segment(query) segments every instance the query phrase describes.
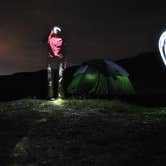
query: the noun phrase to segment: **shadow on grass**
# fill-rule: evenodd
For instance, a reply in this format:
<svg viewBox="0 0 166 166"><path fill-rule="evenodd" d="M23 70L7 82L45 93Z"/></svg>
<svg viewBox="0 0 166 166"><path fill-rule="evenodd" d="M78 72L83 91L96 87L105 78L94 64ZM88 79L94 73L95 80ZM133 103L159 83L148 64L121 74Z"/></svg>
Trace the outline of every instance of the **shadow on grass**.
<svg viewBox="0 0 166 166"><path fill-rule="evenodd" d="M35 119L41 118L41 114L38 113L33 111L28 111L30 112L24 111L20 112L14 111L11 110L11 112L3 113L1 111L0 116L0 165L7 166L11 161L11 155L13 152L13 150L15 147L22 139L23 137L27 136L29 131L32 127L34 125Z"/></svg>
<svg viewBox="0 0 166 166"><path fill-rule="evenodd" d="M56 165L61 166L65 165L76 166L101 166L99 165L108 166L127 166L134 165L153 166L166 165L165 155L166 153L166 136L165 132L166 124L166 114L156 116L152 113L157 113L156 109L155 111L145 107L129 105L120 101L88 100L73 100L63 102L64 105L58 106L59 103L50 102L38 101L37 100L31 101L24 100L22 101L9 103L7 111L0 112L0 127L1 131L0 152L2 160L1 161L1 165L12 166L31 166L51 166ZM35 111L28 111L31 107ZM8 103L3 106L7 107ZM23 111L20 110L24 107Z"/></svg>
<svg viewBox="0 0 166 166"><path fill-rule="evenodd" d="M122 101L123 101L127 102L131 104L135 104L144 106L155 107L162 107L166 106L166 102L165 101L166 95L164 94L137 94L139 95L127 96L123 96L115 97L118 99Z"/></svg>
<svg viewBox="0 0 166 166"><path fill-rule="evenodd" d="M166 164L165 157L165 141L166 135L163 133L164 127L156 122L149 123L145 124L141 122L131 122L129 123L125 116L113 116L108 118L101 114L100 117L93 114L79 116L77 115L67 115L61 118L51 117L32 128L24 138L18 142L12 155L13 162L17 165L28 165L32 164L36 166L45 165L65 165L80 166L84 165L89 166L93 165L96 166L105 165L120 166L124 165L128 166L133 165L144 165L142 166L153 165Z"/></svg>

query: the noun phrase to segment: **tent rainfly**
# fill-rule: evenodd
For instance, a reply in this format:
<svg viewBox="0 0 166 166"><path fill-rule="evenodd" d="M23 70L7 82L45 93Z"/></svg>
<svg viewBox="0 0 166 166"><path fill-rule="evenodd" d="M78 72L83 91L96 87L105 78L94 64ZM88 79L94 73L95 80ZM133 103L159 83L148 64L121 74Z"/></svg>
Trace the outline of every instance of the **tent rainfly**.
<svg viewBox="0 0 166 166"><path fill-rule="evenodd" d="M83 63L76 71L73 75L72 81L70 83L67 88L67 93L70 95L74 96L95 97L105 97L119 95L131 95L135 94L135 91L129 78L129 74L125 69L109 60L99 59L95 60L91 60Z"/></svg>

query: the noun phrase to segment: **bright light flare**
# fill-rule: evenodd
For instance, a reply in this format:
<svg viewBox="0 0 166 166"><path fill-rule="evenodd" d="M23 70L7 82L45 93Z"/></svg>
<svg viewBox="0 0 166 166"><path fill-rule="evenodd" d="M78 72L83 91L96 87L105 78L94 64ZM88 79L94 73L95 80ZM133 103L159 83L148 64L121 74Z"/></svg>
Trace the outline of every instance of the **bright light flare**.
<svg viewBox="0 0 166 166"><path fill-rule="evenodd" d="M57 99L53 101L52 101L55 105L60 106L62 106L65 102L66 101L60 98L59 98Z"/></svg>
<svg viewBox="0 0 166 166"><path fill-rule="evenodd" d="M159 43L158 44L160 53L165 66L166 66L166 31L164 31L161 35L159 39Z"/></svg>

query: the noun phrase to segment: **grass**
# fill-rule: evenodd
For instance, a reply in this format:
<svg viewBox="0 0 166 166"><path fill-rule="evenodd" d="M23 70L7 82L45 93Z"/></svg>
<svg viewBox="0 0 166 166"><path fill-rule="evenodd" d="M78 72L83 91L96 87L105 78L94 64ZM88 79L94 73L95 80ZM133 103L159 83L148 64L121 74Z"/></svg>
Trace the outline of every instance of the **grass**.
<svg viewBox="0 0 166 166"><path fill-rule="evenodd" d="M32 99L23 99L9 102L0 102L0 165L15 166L99 166L101 165L106 166L123 166L136 165L151 166L166 165L166 136L165 132L166 124L166 107L146 107L117 100L99 100L95 99L79 100L73 99L52 101Z"/></svg>

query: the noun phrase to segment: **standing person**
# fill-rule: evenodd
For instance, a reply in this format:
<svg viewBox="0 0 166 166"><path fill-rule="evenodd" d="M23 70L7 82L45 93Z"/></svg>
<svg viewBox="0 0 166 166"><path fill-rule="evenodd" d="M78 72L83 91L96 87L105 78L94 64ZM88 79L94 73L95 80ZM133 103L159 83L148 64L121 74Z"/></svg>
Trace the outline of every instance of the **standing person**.
<svg viewBox="0 0 166 166"><path fill-rule="evenodd" d="M61 28L57 26L55 26L51 31L48 37L48 43L49 47L48 56L48 97L50 100L54 100L55 95L54 94L55 75L55 67L56 69L58 65L59 70L58 87L58 97L63 97L63 91L62 82L64 67L64 55L62 53L63 40L60 34L61 32Z"/></svg>

